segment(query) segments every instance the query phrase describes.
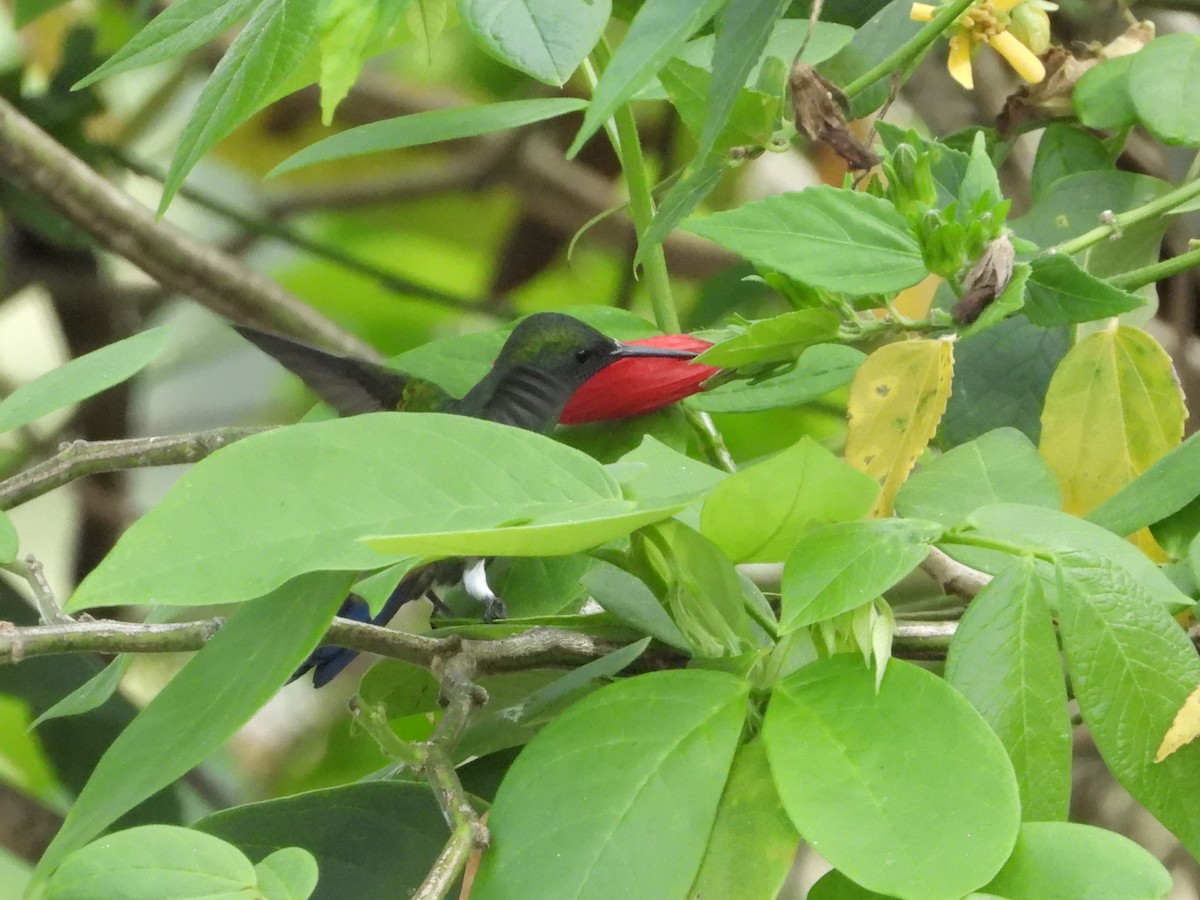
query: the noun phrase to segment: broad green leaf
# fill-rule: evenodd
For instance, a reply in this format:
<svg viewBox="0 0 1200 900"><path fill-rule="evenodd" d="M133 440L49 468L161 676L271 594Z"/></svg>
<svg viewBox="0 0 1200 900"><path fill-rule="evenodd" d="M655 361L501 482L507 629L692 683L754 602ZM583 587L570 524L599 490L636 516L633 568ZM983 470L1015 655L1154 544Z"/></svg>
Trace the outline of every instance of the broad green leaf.
<svg viewBox="0 0 1200 900"><path fill-rule="evenodd" d="M1017 836L1020 810L1016 780L1000 740L961 694L931 673L903 660L892 660L877 692L874 675L855 655L836 655L806 666L780 684L773 693L763 723L763 738L784 806L806 842L843 873L866 888L909 900L955 900L992 879L1009 855Z"/></svg>
<svg viewBox="0 0 1200 900"><path fill-rule="evenodd" d="M983 537L1011 544L1017 553L1065 554L1081 550L1098 554L1123 569L1136 580L1164 607L1176 611L1191 605L1192 601L1180 591L1150 559L1131 543L1088 521L1055 510L1013 503L1002 503L978 509L970 515L967 524L976 528ZM954 556L971 566L997 575L1012 562L1012 554L951 544L942 547Z"/></svg>
<svg viewBox="0 0 1200 900"><path fill-rule="evenodd" d="M986 889L1011 900L1095 900L1102 897L1119 898L1123 900L1162 900L1172 891L1172 877L1153 855L1129 839L1117 833L1089 825L1064 822L1026 822L1022 826L1011 857Z"/></svg>
<svg viewBox="0 0 1200 900"><path fill-rule="evenodd" d="M680 51L684 44L722 6L722 0L697 0L682 5L674 0L644 0L622 41L601 74L585 113L584 121L568 152L568 157L574 157L592 135L610 119L619 106L626 102L658 73L668 61Z"/></svg>
<svg viewBox="0 0 1200 900"><path fill-rule="evenodd" d="M1061 498L1056 480L1026 435L1012 428L999 428L961 445L921 465L900 489L896 499L896 510L902 516L936 521L948 527L959 524L978 508L997 503L1012 502L1058 510L1061 506Z"/></svg>
<svg viewBox="0 0 1200 900"><path fill-rule="evenodd" d="M650 589L638 578L608 563L599 563L583 576L582 584L595 600L606 610L623 621L668 645L684 651L691 650L688 641Z"/></svg>
<svg viewBox="0 0 1200 900"><path fill-rule="evenodd" d="M789 0L728 0L717 17L715 42L712 59L712 82L709 94L707 114L695 158L704 158L717 144L718 136L725 127L751 72L759 63L775 25L789 6Z"/></svg>
<svg viewBox="0 0 1200 900"><path fill-rule="evenodd" d="M433 44L445 29L449 16L449 7L452 0L412 0L406 10L406 23L418 47L422 49L428 61L433 63Z"/></svg>
<svg viewBox="0 0 1200 900"><path fill-rule="evenodd" d="M574 612L583 598L582 576L595 564L595 560L581 552L565 556L549 557L522 557L497 560L489 566L488 577L493 590L505 599L511 617L524 618L555 615L567 611Z"/></svg>
<svg viewBox="0 0 1200 900"><path fill-rule="evenodd" d="M256 0L180 0L169 5L147 25L139 31L107 61L73 87L78 90L111 75L181 56L202 46L222 34L235 23L248 15L255 6Z"/></svg>
<svg viewBox="0 0 1200 900"><path fill-rule="evenodd" d="M845 458L848 463L873 478L882 488L876 504L876 515L890 515L897 494L921 454L933 439L950 395L953 369L953 343L945 339L932 340L920 339L888 344L873 352L857 371L850 390Z"/></svg>
<svg viewBox="0 0 1200 900"><path fill-rule="evenodd" d="M675 451L648 434L637 447L606 468L620 483L625 496L644 505L660 505L675 498L699 496L706 493L726 477L726 473Z"/></svg>
<svg viewBox="0 0 1200 900"><path fill-rule="evenodd" d="M268 177L327 161L475 136L518 127L556 117L583 108L585 102L572 98L543 98L539 99L501 102L479 106L428 111L371 123L346 130L308 146L284 160L269 173Z"/></svg>
<svg viewBox="0 0 1200 900"><path fill-rule="evenodd" d="M473 900L526 896L534 884L539 895L560 900L624 898L653 900L685 896L699 869L743 727L750 685L723 672L692 670L653 673L611 684L573 705L544 728L517 758L496 795L488 825L499 838L483 857L472 891ZM616 738L597 741L597 734Z"/></svg>
<svg viewBox="0 0 1200 900"><path fill-rule="evenodd" d="M731 382L690 398L690 404L704 411L717 413L752 412L800 405L811 402L850 382L858 368L867 356L855 348L839 344L819 344L805 349L796 364L784 373L757 380Z"/></svg>
<svg viewBox="0 0 1200 900"><path fill-rule="evenodd" d="M941 444L952 447L978 437L996 428L1008 426L1016 428L1035 442L1040 434L1039 411L1053 371L1068 348L1070 340L1067 328L1045 329L1032 326L1025 317L1019 315L958 343L955 349L953 388L941 426Z"/></svg>
<svg viewBox="0 0 1200 900"><path fill-rule="evenodd" d="M334 569L351 571L380 569L398 559L372 551L359 541L366 535L413 534L432 546L447 532L452 554L467 544L479 555L490 555L494 546L535 556L533 544L545 539L545 555L573 552L612 538L673 510L649 512L622 498L618 484L592 458L537 434L471 418L436 414L380 413L294 426L247 438L200 462L183 476L166 498L133 525L102 564L82 583L68 606L72 611L99 605L151 602L169 606L239 601L261 595L299 573ZM553 514L560 523L502 529L506 523L547 522ZM485 528L478 546L461 535Z"/></svg>
<svg viewBox="0 0 1200 900"><path fill-rule="evenodd" d="M213 814L194 824L195 829L217 836L241 848L253 860L261 860L284 847L295 846L307 850L316 859L320 874L313 900L384 900L412 894L424 879L450 833L428 786L391 780L375 780L356 783L258 803L250 803Z"/></svg>
<svg viewBox="0 0 1200 900"><path fill-rule="evenodd" d="M1152 534L1163 549L1173 558L1180 559L1187 557L1190 545L1200 532L1200 495L1180 509L1150 526ZM1092 514L1105 514L1105 520L1102 524L1106 527L1109 520L1105 507L1110 503L1124 507L1120 492L1096 510ZM1124 490L1137 491L1135 482ZM1143 478L1155 471L1153 466ZM1171 496L1171 492L1163 491L1167 496ZM1189 446L1187 441L1180 448ZM1170 456L1164 458L1163 463Z"/></svg>
<svg viewBox="0 0 1200 900"><path fill-rule="evenodd" d="M1151 336L1137 329L1121 326L1088 336L1073 347L1060 364L1050 384L1042 414L1040 452L1060 481L1064 511L1083 516L1131 482L1181 442L1186 414L1182 393L1169 356ZM1141 531L1131 539L1154 559L1162 555L1149 532Z"/></svg>
<svg viewBox="0 0 1200 900"><path fill-rule="evenodd" d="M780 272L815 287L857 295L901 290L922 280L927 274L919 246L905 219L887 201L863 193L821 186L758 200L684 224L684 229L709 239L760 266Z"/></svg>
<svg viewBox="0 0 1200 900"><path fill-rule="evenodd" d="M1050 609L1045 600L1043 582L1029 559L1018 560L989 583L968 605L952 640L946 662L945 679L967 697L1003 742L1015 771L1022 802L1023 821L1066 820L1071 790L1071 727L1066 689Z"/></svg>
<svg viewBox="0 0 1200 900"><path fill-rule="evenodd" d="M165 897L182 900L254 900L258 879L253 865L239 849L219 838L178 826L148 825L107 835L69 855L46 884L46 900L83 900L94 897L119 897L123 900L160 900Z"/></svg>
<svg viewBox="0 0 1200 900"><path fill-rule="evenodd" d="M832 524L805 535L795 546L785 565L781 589L781 629L785 632L826 619L860 606L874 599L909 573L928 555L930 542L936 540L942 531L934 523L911 520L879 519Z"/></svg>
<svg viewBox="0 0 1200 900"><path fill-rule="evenodd" d="M1120 129L1135 125L1138 119L1137 111L1130 93L1129 73L1135 56L1141 54L1133 54L1102 61L1084 73L1077 83L1072 95L1074 106L1081 122L1088 127L1100 129Z"/></svg>
<svg viewBox="0 0 1200 900"><path fill-rule="evenodd" d="M195 105L179 139L164 181L159 213L164 212L195 163L235 128L273 99L276 92L308 56L317 26L316 5L309 0L262 0L210 76Z"/></svg>
<svg viewBox="0 0 1200 900"><path fill-rule="evenodd" d="M1034 197L1038 197L1060 178L1077 172L1095 170L1110 170L1114 167L1112 154L1101 139L1094 134L1076 126L1060 123L1053 123L1047 126L1038 145L1037 153L1031 177L1031 191ZM1077 101L1079 96L1077 87L1075 95Z"/></svg>
<svg viewBox="0 0 1200 900"><path fill-rule="evenodd" d="M793 863L800 838L783 808L770 771L765 746L759 738L738 748L720 803L699 874L689 896L693 900L712 898L737 898L741 900L776 900Z"/></svg>
<svg viewBox="0 0 1200 900"><path fill-rule="evenodd" d="M1138 117L1148 130L1166 144L1181 146L1200 146L1200 35L1179 33L1165 35L1151 41L1138 52L1129 57L1128 90Z"/></svg>
<svg viewBox="0 0 1200 900"><path fill-rule="evenodd" d="M1026 286L1028 295L1024 308L1025 316L1036 325L1047 328L1112 317L1144 306L1145 302L1142 298L1113 287L1106 282L1086 272L1070 257L1057 254L1035 258L1031 263L1032 272Z"/></svg>
<svg viewBox="0 0 1200 900"><path fill-rule="evenodd" d="M319 873L316 861L309 852L298 847L288 847L275 851L255 866L256 875L265 900L305 900L311 896L318 882Z"/></svg>
<svg viewBox="0 0 1200 900"><path fill-rule="evenodd" d="M786 559L800 537L812 529L832 522L859 519L870 510L879 492L877 483L843 462L806 436L791 448L725 479L710 492L701 513L701 532L720 547L733 562L777 562Z"/></svg>
<svg viewBox="0 0 1200 900"><path fill-rule="evenodd" d="M1142 528L1156 523L1182 510L1200 494L1200 480L1196 476L1200 469L1200 435L1193 435L1160 458L1135 479L1091 511L1086 518L1090 521L1122 536L1131 534Z"/></svg>
<svg viewBox="0 0 1200 900"><path fill-rule="evenodd" d="M4 512L0 509L0 565L13 562L16 558L19 547L19 539L18 534L11 521Z"/></svg>
<svg viewBox="0 0 1200 900"><path fill-rule="evenodd" d="M77 358L16 389L0 402L0 433L28 424L46 415L79 402L127 380L143 369L163 352L169 338L169 330L159 327L140 333Z"/></svg>
<svg viewBox="0 0 1200 900"><path fill-rule="evenodd" d="M42 872L50 871L67 854L91 840L126 811L191 770L224 744L285 682L320 639L348 589L350 576L342 573L313 573L290 582L271 594L238 608L224 626L132 721L104 754L69 812L63 826L38 865Z"/></svg>
<svg viewBox="0 0 1200 900"><path fill-rule="evenodd" d="M514 0L497 4L488 0L459 0L458 7L461 20L480 46L498 60L549 85L562 86L592 50L602 35L611 13L610 0Z"/></svg>
<svg viewBox="0 0 1200 900"><path fill-rule="evenodd" d="M671 519L643 532L647 542L659 555L667 584L665 602L681 632L685 635L694 654L706 658L737 656L752 650L755 644L746 605L746 598L741 580L731 561L707 538L681 522Z"/></svg>
<svg viewBox="0 0 1200 900"><path fill-rule="evenodd" d="M745 364L795 359L810 347L837 339L839 317L829 309L805 309L791 312L754 322L741 334L715 345L702 353L698 359L702 364L735 368Z"/></svg>
<svg viewBox="0 0 1200 900"><path fill-rule="evenodd" d="M587 550L628 534L644 526L670 517L684 508L690 499L682 499L678 502L644 509L627 500L606 500L587 505L565 505L544 516L533 518L532 524L504 525L490 528L387 534L366 538L363 543L382 554L397 556L409 555L442 557L464 555L487 556L559 556Z"/></svg>
<svg viewBox="0 0 1200 900"><path fill-rule="evenodd" d="M1200 852L1200 812L1193 800L1200 789L1200 745L1192 743L1156 764L1155 755L1176 714L1200 680L1200 661L1187 635L1161 604L1155 602L1139 581L1096 554L1076 554L1061 570L1056 612L1071 684L1082 716L1103 759L1117 780L1194 854Z"/></svg>
<svg viewBox="0 0 1200 900"><path fill-rule="evenodd" d="M321 95L322 121L325 126L330 125L337 106L347 95L359 75L364 61L378 35L389 33L409 0L332 0L322 7L318 26L321 61L319 84Z"/></svg>

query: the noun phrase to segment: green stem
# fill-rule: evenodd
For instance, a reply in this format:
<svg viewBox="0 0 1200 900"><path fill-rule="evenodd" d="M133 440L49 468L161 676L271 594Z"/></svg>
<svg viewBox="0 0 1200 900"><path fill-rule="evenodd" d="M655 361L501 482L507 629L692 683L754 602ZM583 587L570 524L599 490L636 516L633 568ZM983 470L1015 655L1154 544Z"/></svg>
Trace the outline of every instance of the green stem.
<svg viewBox="0 0 1200 900"><path fill-rule="evenodd" d="M1200 266L1200 246L1172 258L1147 266L1125 272L1108 279L1108 283L1122 290L1133 291L1146 285L1154 283L1196 266Z"/></svg>
<svg viewBox="0 0 1200 900"><path fill-rule="evenodd" d="M640 246L655 216L652 186L643 155L636 123L630 103L623 103L614 112L611 128L606 127L625 176L629 199L629 207ZM642 266L657 325L665 333L678 333L682 329L673 301L664 250L660 244L642 247ZM608 62L609 54L607 46L602 40L593 52L597 67L585 66L585 74L594 89L597 69L601 69Z"/></svg>
<svg viewBox="0 0 1200 900"><path fill-rule="evenodd" d="M957 532L953 531L943 536L938 544L954 544L1005 553L1014 556L1031 556L1035 558L1052 564L1056 562L1056 557L1053 553L1049 553L1001 539L987 537L971 532Z"/></svg>
<svg viewBox="0 0 1200 900"><path fill-rule="evenodd" d="M955 0L940 9L938 13L911 39L882 61L843 88L846 98L851 99L866 90L893 71L904 68L926 52L942 34L960 15L981 0Z"/></svg>
<svg viewBox="0 0 1200 900"><path fill-rule="evenodd" d="M1078 253L1126 229L1154 218L1175 208L1200 195L1200 178L1183 184L1159 198L1143 205L1112 216L1111 220L1075 238L1061 243L1053 248L1054 252L1070 255Z"/></svg>

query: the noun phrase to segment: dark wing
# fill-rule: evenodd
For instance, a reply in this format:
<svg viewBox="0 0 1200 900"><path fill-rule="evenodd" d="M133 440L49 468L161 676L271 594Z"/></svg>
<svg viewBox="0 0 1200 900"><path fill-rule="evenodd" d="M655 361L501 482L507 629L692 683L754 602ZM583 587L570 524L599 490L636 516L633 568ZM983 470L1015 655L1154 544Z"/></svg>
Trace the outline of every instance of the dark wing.
<svg viewBox="0 0 1200 900"><path fill-rule="evenodd" d="M275 359L300 378L311 390L343 416L379 411L394 411L401 408L408 377L373 363L338 355L277 335L242 326L233 328L246 339Z"/></svg>

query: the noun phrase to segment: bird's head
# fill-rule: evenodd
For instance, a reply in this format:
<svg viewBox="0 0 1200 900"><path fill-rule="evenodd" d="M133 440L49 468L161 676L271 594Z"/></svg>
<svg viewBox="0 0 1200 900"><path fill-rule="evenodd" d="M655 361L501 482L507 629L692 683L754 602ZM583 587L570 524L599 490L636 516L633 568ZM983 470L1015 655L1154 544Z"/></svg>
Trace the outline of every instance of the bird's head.
<svg viewBox="0 0 1200 900"><path fill-rule="evenodd" d="M511 332L496 361L496 369L531 367L550 375L554 382L572 392L605 367L618 360L637 357L692 359L697 355L693 351L623 343L570 316L558 313L545 312L528 316Z"/></svg>

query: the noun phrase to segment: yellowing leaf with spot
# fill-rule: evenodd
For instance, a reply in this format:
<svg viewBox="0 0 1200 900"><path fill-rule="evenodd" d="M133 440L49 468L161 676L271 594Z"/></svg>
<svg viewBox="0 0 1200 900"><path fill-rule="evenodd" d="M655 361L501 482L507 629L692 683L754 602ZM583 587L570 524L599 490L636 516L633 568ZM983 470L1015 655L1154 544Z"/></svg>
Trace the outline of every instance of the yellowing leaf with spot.
<svg viewBox="0 0 1200 900"><path fill-rule="evenodd" d="M1041 419L1042 427L1039 451L1056 476L1061 487L1065 512L1083 516L1137 477L1181 441L1186 413L1182 392L1167 353L1149 334L1129 326L1118 326L1083 339L1062 359L1049 385ZM1130 537L1152 559L1161 560L1165 557L1146 528Z"/></svg>
<svg viewBox="0 0 1200 900"><path fill-rule="evenodd" d="M895 497L921 453L933 438L950 396L953 366L953 345L950 339L922 339L889 344L874 352L859 369L852 383L848 407L849 422L845 460L877 481L883 486L874 511L875 516L890 516Z"/></svg>
<svg viewBox="0 0 1200 900"><path fill-rule="evenodd" d="M1186 699L1166 733L1155 755L1154 762L1159 763L1200 735L1200 687L1196 688Z"/></svg>

